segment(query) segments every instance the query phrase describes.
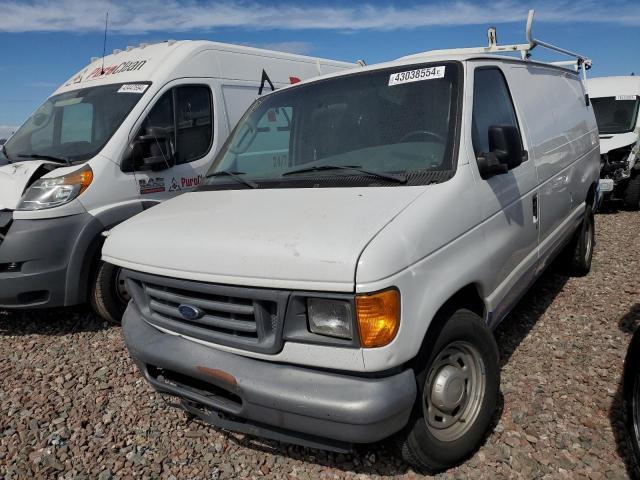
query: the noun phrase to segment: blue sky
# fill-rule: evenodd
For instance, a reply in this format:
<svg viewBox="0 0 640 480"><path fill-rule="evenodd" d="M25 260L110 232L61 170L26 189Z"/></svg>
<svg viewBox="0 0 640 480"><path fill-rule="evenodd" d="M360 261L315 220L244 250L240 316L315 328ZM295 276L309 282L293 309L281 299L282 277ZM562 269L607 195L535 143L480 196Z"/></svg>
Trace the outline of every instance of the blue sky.
<svg viewBox="0 0 640 480"><path fill-rule="evenodd" d="M222 0L137 0L0 0L0 139L8 128L21 124L38 105L61 83L102 52L104 17L106 10L110 15L110 29L106 50L166 39L206 39L278 49L342 60L365 59L369 64L424 50L485 45L488 25L498 26L498 43L518 43L524 41L524 24L528 8L536 8L535 36L590 56L594 62L591 76L640 74L640 0L548 0L525 2L510 0L407 1L401 2L374 0L363 2L342 2L323 0ZM534 51L534 57L548 58Z"/></svg>

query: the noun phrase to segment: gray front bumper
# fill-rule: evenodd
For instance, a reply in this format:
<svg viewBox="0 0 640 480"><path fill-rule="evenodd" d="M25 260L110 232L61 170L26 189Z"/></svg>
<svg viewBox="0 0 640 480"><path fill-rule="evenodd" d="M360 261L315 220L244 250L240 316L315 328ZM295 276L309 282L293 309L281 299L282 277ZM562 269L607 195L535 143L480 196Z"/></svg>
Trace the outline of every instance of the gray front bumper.
<svg viewBox="0 0 640 480"><path fill-rule="evenodd" d="M231 422L222 423L211 420L215 424L233 430L233 425L248 422L262 427L253 431L275 439L267 431L290 432L279 439L299 443L295 439L307 436L351 443L370 443L388 437L406 425L416 397L416 386L412 370L378 378L356 376L258 360L217 350L177 336L161 332L143 320L135 304L131 302L123 318L123 330L125 341L131 355L147 380L159 391L181 398L189 412L196 406L204 418L219 418L218 413ZM214 415L207 415L205 411L213 411Z"/></svg>
<svg viewBox="0 0 640 480"><path fill-rule="evenodd" d="M0 243L0 307L11 308L34 308L66 306L83 302L86 297L88 262L93 252L90 247L103 228L102 224L89 213L65 217L37 220L13 220L4 238ZM7 270L7 266L14 263L20 268L16 271Z"/></svg>

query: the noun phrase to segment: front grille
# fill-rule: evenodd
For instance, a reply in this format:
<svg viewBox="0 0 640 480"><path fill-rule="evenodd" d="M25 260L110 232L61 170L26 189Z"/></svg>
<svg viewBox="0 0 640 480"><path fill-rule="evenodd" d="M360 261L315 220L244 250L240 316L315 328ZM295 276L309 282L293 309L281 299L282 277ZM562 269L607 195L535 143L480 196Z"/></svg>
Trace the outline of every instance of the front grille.
<svg viewBox="0 0 640 480"><path fill-rule="evenodd" d="M267 353L277 353L282 347L282 329L284 321L284 313L289 294L285 291L237 287L181 280L126 271L127 286L145 318L151 323L167 330L209 342ZM181 313L180 306L198 310L197 318L188 318Z"/></svg>

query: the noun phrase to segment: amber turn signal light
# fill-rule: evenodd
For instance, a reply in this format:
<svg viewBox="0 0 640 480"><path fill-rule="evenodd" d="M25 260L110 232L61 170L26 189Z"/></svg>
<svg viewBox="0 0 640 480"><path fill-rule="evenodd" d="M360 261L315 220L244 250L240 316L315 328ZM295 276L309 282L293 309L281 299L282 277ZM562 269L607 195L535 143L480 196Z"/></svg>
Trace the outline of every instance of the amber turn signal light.
<svg viewBox="0 0 640 480"><path fill-rule="evenodd" d="M356 295L356 302L357 318L361 345L366 348L381 347L390 343L395 337L399 328L400 316L400 294L396 289L391 289L373 294Z"/></svg>
<svg viewBox="0 0 640 480"><path fill-rule="evenodd" d="M93 178L93 172L91 168L84 168L65 176L63 185L80 185L79 194L83 193L89 186L92 182Z"/></svg>

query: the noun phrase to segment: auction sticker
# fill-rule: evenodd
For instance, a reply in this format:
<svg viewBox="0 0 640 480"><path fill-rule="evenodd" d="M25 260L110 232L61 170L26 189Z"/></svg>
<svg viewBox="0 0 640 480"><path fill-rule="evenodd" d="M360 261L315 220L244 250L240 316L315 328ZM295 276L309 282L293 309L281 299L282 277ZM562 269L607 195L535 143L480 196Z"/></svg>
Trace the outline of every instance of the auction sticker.
<svg viewBox="0 0 640 480"><path fill-rule="evenodd" d="M144 93L148 86L148 84L123 84L117 92L118 93L135 93L139 94Z"/></svg>
<svg viewBox="0 0 640 480"><path fill-rule="evenodd" d="M389 78L389 82L388 86L392 86L402 84L426 80L443 78L445 74L445 66L437 66L433 67L430 67L391 74Z"/></svg>

